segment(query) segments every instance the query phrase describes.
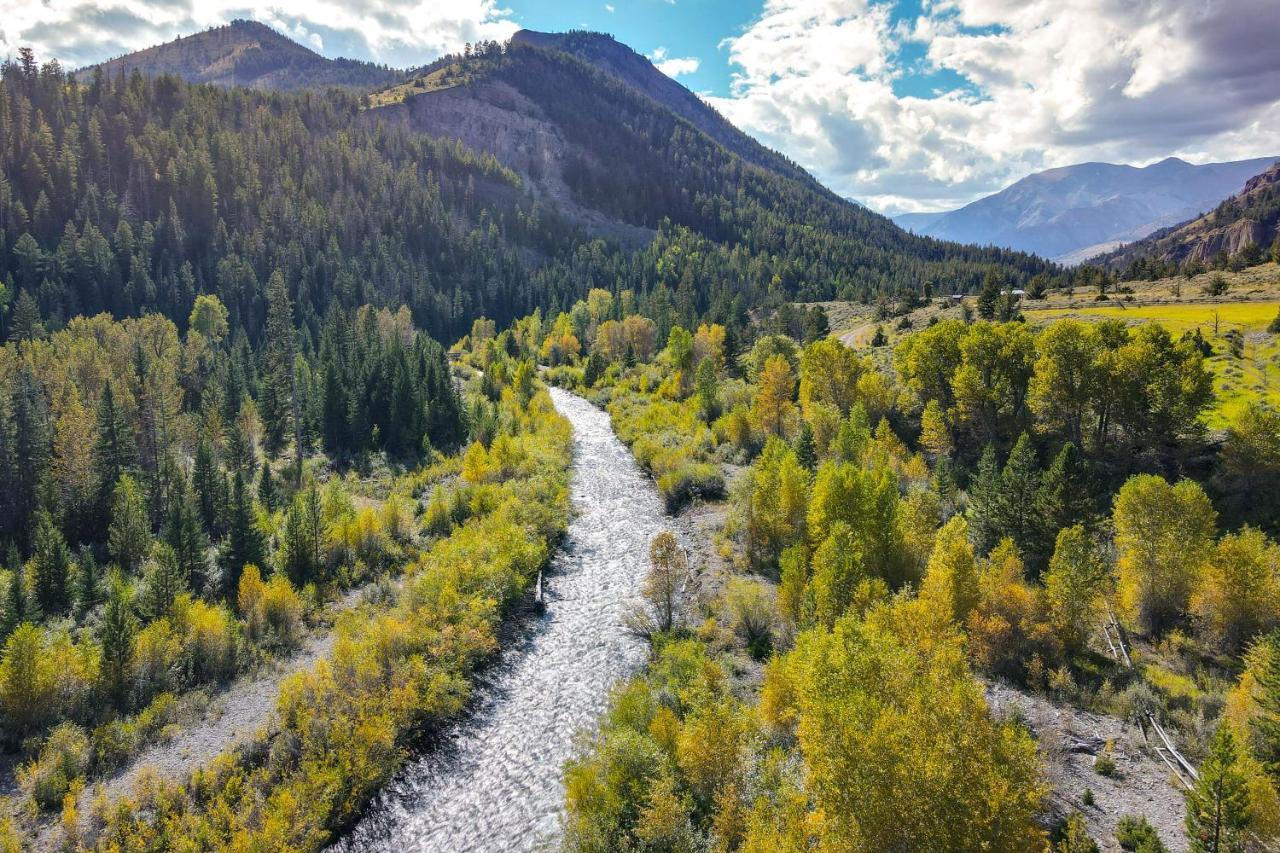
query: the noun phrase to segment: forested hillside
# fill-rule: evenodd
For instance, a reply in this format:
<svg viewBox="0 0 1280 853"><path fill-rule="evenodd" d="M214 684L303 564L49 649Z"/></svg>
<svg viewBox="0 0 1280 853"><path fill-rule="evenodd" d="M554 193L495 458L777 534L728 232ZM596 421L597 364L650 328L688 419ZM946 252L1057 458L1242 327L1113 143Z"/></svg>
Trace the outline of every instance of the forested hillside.
<svg viewBox="0 0 1280 853"><path fill-rule="evenodd" d="M952 244L907 234L888 219L836 196L776 155L767 155L735 133L731 145L741 156L642 91L634 73L625 79L563 51L534 46L525 38L504 46L493 43L431 66L423 76L372 96L374 120L398 121L430 133L447 133L519 170L541 197L592 228L601 216L612 223L658 230L673 224L714 245L689 246L701 264L718 266L717 272L690 270L689 286L700 306L717 305L742 294L748 305L760 304L778 292L813 301L837 294L866 299L883 292L920 291L927 285L958 290L976 289L989 271L1016 283L1055 269L1049 264L1022 253ZM588 33L550 42L596 58L606 37ZM659 263L627 285L658 281L673 287L686 284ZM711 128L711 116L699 122Z"/></svg>
<svg viewBox="0 0 1280 853"><path fill-rule="evenodd" d="M1062 275L1032 256L913 238L885 219L837 198L810 179L752 165L637 89L565 53L517 44L508 49L492 44L433 66L431 90L393 90L368 102L344 91L281 93L191 85L169 75L85 73L72 78L54 63L41 67L28 51L0 73L0 281L8 308L0 322L4 335L57 328L75 315L107 311L117 318L158 310L181 325L198 293L217 293L228 308L232 327L255 341L262 327L264 282L277 268L285 278L309 342L330 305L408 304L418 326L439 337L457 336L481 313L504 323L537 307L560 310L594 286L632 290L651 315L691 322L707 315L744 334L748 309L794 298L870 298L883 293L976 289L987 277L1017 284L1036 274ZM542 166L507 156L523 131L522 116L554 141ZM520 100L515 112L501 108L502 93ZM643 239L613 242L620 228Z"/></svg>

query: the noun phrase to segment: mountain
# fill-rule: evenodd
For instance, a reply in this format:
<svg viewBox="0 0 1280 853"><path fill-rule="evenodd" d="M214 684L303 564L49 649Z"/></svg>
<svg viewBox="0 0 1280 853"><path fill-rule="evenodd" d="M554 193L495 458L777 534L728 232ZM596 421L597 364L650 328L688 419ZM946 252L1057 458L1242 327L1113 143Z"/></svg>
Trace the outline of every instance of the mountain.
<svg viewBox="0 0 1280 853"><path fill-rule="evenodd" d="M580 58L598 70L622 82L685 119L724 147L746 160L780 174L800 179L810 178L801 168L778 153L767 148L741 131L700 98L656 68L647 58L609 36L599 33L580 31L565 33L550 33L522 30L512 36L511 43L558 51Z"/></svg>
<svg viewBox="0 0 1280 853"><path fill-rule="evenodd" d="M1253 253L1255 263L1280 239L1280 162L1248 181L1240 192L1224 201L1209 213L1171 228L1164 229L1136 242L1100 257L1098 262L1112 268L1124 270L1136 265L1180 265L1188 263L1208 263L1216 258Z"/></svg>
<svg viewBox="0 0 1280 853"><path fill-rule="evenodd" d="M959 289L978 287L990 263L1007 267L1012 277L1024 279L1048 268L1041 262L1016 253L951 244L909 235L886 218L837 196L795 165L746 136L638 54L605 35L589 33L553 35L525 31L505 45L489 44L430 65L414 78L370 95L366 120L453 138L518 172L527 190L539 201L590 232L634 247L647 246L663 228L682 228L727 251L773 258L781 290L801 299L856 298L945 280ZM711 275L706 287L738 292L751 301L763 298L758 272L745 281Z"/></svg>
<svg viewBox="0 0 1280 853"><path fill-rule="evenodd" d="M953 211L937 214L906 214L895 218L896 223L919 234L974 244L1003 246L1031 252L1066 263L1077 263L1126 242L1137 240L1155 231L1195 217L1214 206L1280 158L1272 157L1242 161L1194 165L1173 157L1143 168L1103 163L1088 163L1052 169L1025 177L1000 192Z"/></svg>
<svg viewBox="0 0 1280 853"><path fill-rule="evenodd" d="M84 69L80 76L86 80L99 68L111 78L123 72L126 76L136 69L146 76L172 74L190 82L275 90L339 87L370 89L388 85L403 76L401 72L371 63L347 59L329 59L287 38L264 24L247 20L235 20L228 24L133 53Z"/></svg>
<svg viewBox="0 0 1280 853"><path fill-rule="evenodd" d="M34 319L52 329L80 314L126 317L155 311L185 324L196 294L217 293L228 309L230 326L255 342L264 331L267 284L282 276L313 346L326 316L367 303L408 308L416 325L442 340L457 338L482 314L500 325L539 309L552 314L567 310L593 286L629 293L665 336L673 324L724 323L740 341L750 340L751 311L793 301L892 299L933 286L975 291L990 274L1015 285L1040 274L1057 284L1066 274L1034 255L914 237L876 213L839 197L782 157L752 142L628 49L602 36L525 36L505 45L486 42L376 90L262 91L336 79L327 61L260 26L240 22L186 41L119 59L116 68L148 69L137 83L121 74L70 77L56 65L0 64L0 277L23 306L24 328ZM280 59L261 73L244 72L246 55ZM185 75L221 85L185 83Z"/></svg>

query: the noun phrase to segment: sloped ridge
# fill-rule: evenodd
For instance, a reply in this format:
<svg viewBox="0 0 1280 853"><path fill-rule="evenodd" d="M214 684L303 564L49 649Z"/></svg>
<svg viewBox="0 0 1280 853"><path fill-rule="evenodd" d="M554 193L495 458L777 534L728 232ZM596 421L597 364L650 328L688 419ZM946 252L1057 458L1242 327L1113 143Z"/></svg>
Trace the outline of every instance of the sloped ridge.
<svg viewBox="0 0 1280 853"><path fill-rule="evenodd" d="M262 89L289 90L311 88L343 87L369 89L388 85L401 77L402 73L376 64L347 59L329 59L256 21L236 20L231 23L120 57L83 70L80 75L83 79L99 68L110 77L136 70L148 77L171 74L191 82Z"/></svg>
<svg viewBox="0 0 1280 853"><path fill-rule="evenodd" d="M1171 264L1194 262L1207 263L1221 254L1229 256L1238 254L1252 245L1264 253L1280 235L1280 161L1248 180L1241 191L1222 202L1211 212L1172 227L1163 229L1145 238L1098 258L1097 262L1115 269L1123 269L1142 259L1149 259Z"/></svg>
<svg viewBox="0 0 1280 853"><path fill-rule="evenodd" d="M657 69L649 59L606 34L581 31L562 33L539 32L525 29L513 35L510 43L559 51L582 59L601 72L619 80L644 95L670 109L729 150L746 160L782 175L803 180L813 180L804 170L780 154L767 148L737 128L698 96Z"/></svg>

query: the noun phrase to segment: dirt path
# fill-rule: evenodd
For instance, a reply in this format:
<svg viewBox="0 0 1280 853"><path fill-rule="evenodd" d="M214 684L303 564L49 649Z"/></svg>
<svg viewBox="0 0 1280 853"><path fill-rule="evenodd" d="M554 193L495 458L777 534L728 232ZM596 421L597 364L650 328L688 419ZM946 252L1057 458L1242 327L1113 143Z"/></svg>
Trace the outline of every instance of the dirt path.
<svg viewBox="0 0 1280 853"><path fill-rule="evenodd" d="M1051 791L1046 802L1052 815L1059 818L1077 810L1085 817L1090 834L1104 850L1120 850L1113 836L1117 822L1125 815L1145 815L1169 850L1176 853L1188 850L1184 830L1185 802L1180 788L1160 759L1147 749L1137 728L1114 718L1056 704L1047 699L1000 683L988 683L986 694L993 714L1001 716L1016 709L1037 739ZM1073 745L1095 738L1114 741L1113 754L1118 772L1115 778L1104 777L1093 769L1094 755L1084 751L1073 751ZM1086 807L1082 799L1086 788L1093 792L1094 804Z"/></svg>

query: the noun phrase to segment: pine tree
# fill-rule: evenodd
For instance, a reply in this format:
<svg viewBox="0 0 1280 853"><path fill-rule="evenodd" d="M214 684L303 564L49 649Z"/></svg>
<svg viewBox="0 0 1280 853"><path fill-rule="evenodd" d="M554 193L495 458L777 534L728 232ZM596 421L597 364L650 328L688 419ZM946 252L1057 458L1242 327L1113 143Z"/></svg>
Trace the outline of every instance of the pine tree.
<svg viewBox="0 0 1280 853"><path fill-rule="evenodd" d="M700 412L704 420L709 423L716 418L719 410L719 403L718 399L719 387L715 366L711 358L704 358L699 364L696 370L695 381L695 388L699 401Z"/></svg>
<svg viewBox="0 0 1280 853"><path fill-rule="evenodd" d="M978 316L985 320L991 320L995 318L1000 300L1002 287L999 276L994 273L988 273L984 280L977 302Z"/></svg>
<svg viewBox="0 0 1280 853"><path fill-rule="evenodd" d="M97 638L101 648L103 677L112 698L117 707L123 707L127 698L133 658L133 643L137 628L137 623L132 611L132 592L129 585L119 571L115 569L108 581L108 594L101 621L97 630Z"/></svg>
<svg viewBox="0 0 1280 853"><path fill-rule="evenodd" d="M257 491L259 502L269 511L276 509L277 493L275 482L269 464L264 464L261 468Z"/></svg>
<svg viewBox="0 0 1280 853"><path fill-rule="evenodd" d="M1042 567L1049 545L1044 542L1042 517L1036 502L1042 480L1034 443L1025 431L1014 445L1001 476L998 506L998 514L1000 533L1013 539L1022 554L1034 554L1038 558L1037 571Z"/></svg>
<svg viewBox="0 0 1280 853"><path fill-rule="evenodd" d="M151 536L150 522L141 489L133 477L125 474L120 477L113 494L111 520L108 530L108 551L127 574L137 571L150 546Z"/></svg>
<svg viewBox="0 0 1280 853"><path fill-rule="evenodd" d="M65 611L68 601L68 579L71 557L67 543L48 512L43 510L37 512L33 556L30 565L32 573L32 590L36 602L45 615L58 615Z"/></svg>
<svg viewBox="0 0 1280 853"><path fill-rule="evenodd" d="M1229 727L1224 725L1219 728L1212 741L1209 755L1199 768L1199 778L1194 789L1187 796L1186 827L1192 853L1223 853L1244 850L1244 836L1251 819L1247 781L1239 765L1239 750Z"/></svg>
<svg viewBox="0 0 1280 853"><path fill-rule="evenodd" d="M212 449L207 437L202 435L197 447L192 470L192 485L196 494L200 519L206 534L211 536L220 534L223 529L223 522L226 505L226 480L214 461Z"/></svg>
<svg viewBox="0 0 1280 853"><path fill-rule="evenodd" d="M1094 520L1094 507L1084 461L1075 445L1069 441L1061 449L1044 475L1037 501L1045 525L1051 536L1061 529L1080 523L1089 528Z"/></svg>
<svg viewBox="0 0 1280 853"><path fill-rule="evenodd" d="M297 335L293 323L293 311L283 273L277 269L272 275L267 286L267 312L262 370L261 413L266 430L265 449L274 456L282 449L291 424L300 428L296 376L294 372L294 361L297 345ZM301 453L300 445L295 451Z"/></svg>
<svg viewBox="0 0 1280 853"><path fill-rule="evenodd" d="M817 459L812 428L807 421L802 421L799 433L795 442L795 452L797 460L805 469L812 471L816 467Z"/></svg>
<svg viewBox="0 0 1280 853"><path fill-rule="evenodd" d="M263 564L265 556L265 542L256 521L252 497L248 493L245 487L243 474L237 470L234 478L228 531L219 559L224 597L232 598L236 593L241 573L246 564Z"/></svg>
<svg viewBox="0 0 1280 853"><path fill-rule="evenodd" d="M26 361L22 361L17 371L11 401L14 444L13 457L16 464L11 480L2 486L10 498L10 508L15 511L15 517L10 519L11 529L20 541L30 543L33 515L38 507L45 503L41 495L41 485L48 468L51 451L51 436L49 407L40 383Z"/></svg>
<svg viewBox="0 0 1280 853"><path fill-rule="evenodd" d="M188 589L175 551L167 543L158 542L153 550L152 558L147 565L144 577L145 590L143 598L143 609L153 618L158 618L168 613L176 597Z"/></svg>
<svg viewBox="0 0 1280 853"><path fill-rule="evenodd" d="M97 563L90 549L83 548L76 562L73 589L73 608L77 621L83 621L87 615L100 600L100 595Z"/></svg>
<svg viewBox="0 0 1280 853"><path fill-rule="evenodd" d="M323 518L319 490L313 482L295 496L286 515L282 538L281 565L291 582L298 587L319 579L322 563Z"/></svg>
<svg viewBox="0 0 1280 853"><path fill-rule="evenodd" d="M970 535L978 552L984 554L991 549L1003 534L1001 526L1002 482L994 445L988 444L984 450L968 486L966 514Z"/></svg>
<svg viewBox="0 0 1280 853"><path fill-rule="evenodd" d="M1250 721L1257 744L1257 755L1267 773L1280 784L1280 631L1273 631L1261 641L1258 651L1261 665L1255 673L1258 692L1259 713Z"/></svg>
<svg viewBox="0 0 1280 853"><path fill-rule="evenodd" d="M185 585L199 596L205 592L208 576L208 562L206 552L208 541L200 521L195 501L189 490L179 489L164 530L164 540L174 553Z"/></svg>
<svg viewBox="0 0 1280 853"><path fill-rule="evenodd" d="M133 434L122 410L116 403L111 383L107 381L97 412L97 432L94 449L95 476L97 487L100 525L103 530L109 521L113 494L120 477L136 470L137 458Z"/></svg>
<svg viewBox="0 0 1280 853"><path fill-rule="evenodd" d="M25 618L27 609L23 568L20 563L14 563L11 568L7 586L2 592L5 598L3 607L0 611L0 643L5 640Z"/></svg>

